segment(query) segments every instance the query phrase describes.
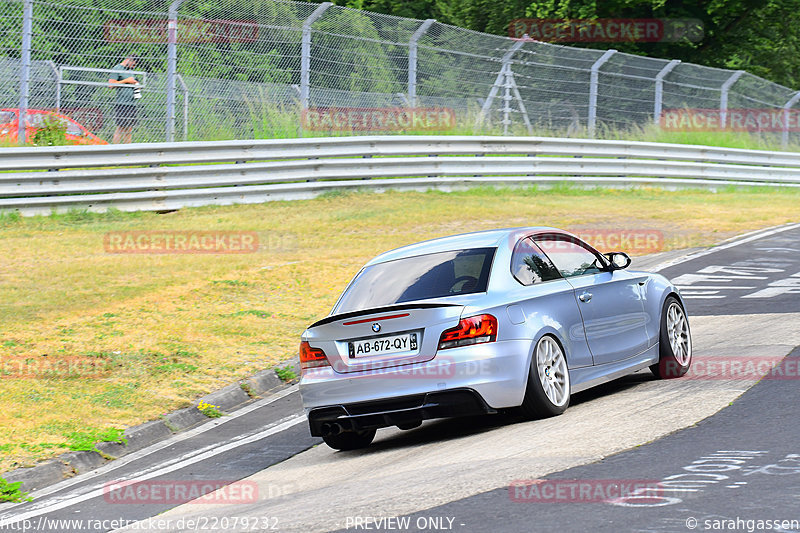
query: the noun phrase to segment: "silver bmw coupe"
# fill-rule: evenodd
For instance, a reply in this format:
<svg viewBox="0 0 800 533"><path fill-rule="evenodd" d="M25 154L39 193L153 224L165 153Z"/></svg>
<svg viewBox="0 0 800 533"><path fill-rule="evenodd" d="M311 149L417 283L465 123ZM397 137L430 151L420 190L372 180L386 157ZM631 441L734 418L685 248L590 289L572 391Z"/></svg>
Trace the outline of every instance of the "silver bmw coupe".
<svg viewBox="0 0 800 533"><path fill-rule="evenodd" d="M572 234L554 228L536 227L486 231L441 238L399 248L379 255L361 269L340 296L329 316L307 327L300 345L301 380L299 385L312 434L337 450L352 450L370 445L378 428L393 426L411 430L427 419L491 413L513 408L530 418L558 415L567 408L572 394L648 367L659 378L681 377L688 371L692 358L692 344L686 312L678 289L660 274L625 270L631 260L624 252L601 253Z"/></svg>

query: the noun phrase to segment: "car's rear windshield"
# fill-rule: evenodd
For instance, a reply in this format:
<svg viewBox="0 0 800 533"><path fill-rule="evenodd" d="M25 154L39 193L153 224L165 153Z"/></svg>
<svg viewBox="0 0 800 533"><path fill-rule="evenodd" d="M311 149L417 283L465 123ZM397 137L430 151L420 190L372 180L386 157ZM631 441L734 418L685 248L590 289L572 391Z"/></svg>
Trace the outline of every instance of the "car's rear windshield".
<svg viewBox="0 0 800 533"><path fill-rule="evenodd" d="M399 259L369 266L363 269L346 290L335 310L336 314L419 300L483 292L487 289L489 274L496 248L476 248L435 253Z"/></svg>
<svg viewBox="0 0 800 533"><path fill-rule="evenodd" d="M0 124L10 123L16 120L16 114L13 112L4 111L0 111Z"/></svg>

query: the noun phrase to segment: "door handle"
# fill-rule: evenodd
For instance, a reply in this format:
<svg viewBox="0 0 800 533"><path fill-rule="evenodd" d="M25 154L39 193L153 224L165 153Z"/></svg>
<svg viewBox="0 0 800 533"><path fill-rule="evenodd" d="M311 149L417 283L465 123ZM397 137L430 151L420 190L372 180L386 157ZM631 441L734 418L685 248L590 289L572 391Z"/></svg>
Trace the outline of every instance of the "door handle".
<svg viewBox="0 0 800 533"><path fill-rule="evenodd" d="M579 297L580 301L585 302L589 302L592 298L592 294L587 292L583 292Z"/></svg>

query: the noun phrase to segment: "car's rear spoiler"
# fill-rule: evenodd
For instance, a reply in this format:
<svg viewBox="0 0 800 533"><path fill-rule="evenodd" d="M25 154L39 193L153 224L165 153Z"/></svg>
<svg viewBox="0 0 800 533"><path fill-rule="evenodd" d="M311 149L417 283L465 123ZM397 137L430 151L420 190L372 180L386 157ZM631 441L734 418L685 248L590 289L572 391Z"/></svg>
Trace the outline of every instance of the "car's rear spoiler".
<svg viewBox="0 0 800 533"><path fill-rule="evenodd" d="M434 303L410 303L404 304L379 307L355 311L328 316L310 325L309 328L311 328L344 319L371 314L383 313L397 310L416 309L424 309L446 307L451 306L462 307L464 304Z"/></svg>

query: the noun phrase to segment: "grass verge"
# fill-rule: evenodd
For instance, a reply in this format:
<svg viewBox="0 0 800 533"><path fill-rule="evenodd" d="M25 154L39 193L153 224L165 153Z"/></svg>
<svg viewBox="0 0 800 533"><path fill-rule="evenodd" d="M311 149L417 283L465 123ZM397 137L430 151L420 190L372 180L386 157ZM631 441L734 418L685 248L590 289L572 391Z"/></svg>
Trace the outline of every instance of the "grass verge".
<svg viewBox="0 0 800 533"><path fill-rule="evenodd" d="M80 213L28 218L0 217L0 293L0 386L0 472L27 465L97 439L119 437L113 430L155 419L173 409L190 406L197 397L265 368L274 368L297 352L298 336L307 324L326 315L341 290L367 259L384 250L438 236L507 226L548 225L579 231L590 229L651 229L663 232L665 249L710 245L735 234L800 219L800 192L765 188L667 191L658 189L576 189L565 187L510 189L476 188L460 192L388 192L383 194L334 192L313 200L242 206L193 208L162 215L151 213ZM259 251L245 254L110 254L103 249L106 232L143 231L257 231ZM54 371L33 376L16 374L20 360ZM52 363L65 360L84 362L65 373Z"/></svg>

